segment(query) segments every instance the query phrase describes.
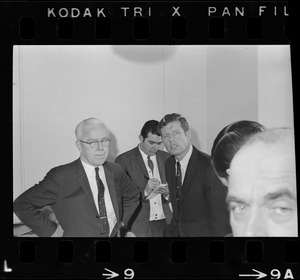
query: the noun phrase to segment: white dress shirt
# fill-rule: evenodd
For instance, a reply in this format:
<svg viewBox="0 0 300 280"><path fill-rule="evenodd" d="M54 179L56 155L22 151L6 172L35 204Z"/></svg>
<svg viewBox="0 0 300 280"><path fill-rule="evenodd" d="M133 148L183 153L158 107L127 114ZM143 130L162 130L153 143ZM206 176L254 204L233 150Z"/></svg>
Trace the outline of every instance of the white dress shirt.
<svg viewBox="0 0 300 280"><path fill-rule="evenodd" d="M162 202L162 196L163 195L159 194L148 200L150 203L150 216L149 220L152 221L158 220L165 219L165 216L163 211ZM142 156L145 165L149 175L149 178L155 178L161 181L161 180L158 167L156 155L151 156L150 158L152 161L154 166L153 171L153 175L152 172L149 166L148 165L148 156L139 148L139 150Z"/></svg>
<svg viewBox="0 0 300 280"><path fill-rule="evenodd" d="M180 163L182 178L182 182L181 182L183 186L183 184L187 168L191 155L192 155L193 147L191 144L190 147L187 153L184 158L179 161ZM175 170L176 168L175 175L177 172L177 164L178 160L176 158Z"/></svg>
<svg viewBox="0 0 300 280"><path fill-rule="evenodd" d="M107 183L103 166L101 166L103 165L99 166L99 176L103 183L105 189L104 193L104 197L107 215L108 223L109 223L110 233L109 232L110 235L117 221L109 191ZM98 189L96 179L95 167L92 166L86 163L81 160L82 163L89 182L89 183L93 196L96 207L99 214L98 195Z"/></svg>

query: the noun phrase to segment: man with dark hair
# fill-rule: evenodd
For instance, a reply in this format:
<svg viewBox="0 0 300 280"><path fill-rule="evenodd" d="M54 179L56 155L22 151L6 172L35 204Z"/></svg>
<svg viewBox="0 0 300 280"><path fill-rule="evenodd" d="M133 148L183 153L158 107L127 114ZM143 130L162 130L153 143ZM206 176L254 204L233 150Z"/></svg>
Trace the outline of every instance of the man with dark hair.
<svg viewBox="0 0 300 280"><path fill-rule="evenodd" d="M211 161L217 175L225 186L228 186L228 180L229 174L228 174L231 162L234 156L247 140L250 137L255 134L267 130L264 126L259 123L255 121L241 120L232 123L223 128L219 133L214 141L211 151Z"/></svg>
<svg viewBox="0 0 300 280"><path fill-rule="evenodd" d="M118 156L115 162L121 164L128 175L135 183L139 187L141 194L141 202L131 220L132 225L130 230L138 237L162 237L165 228L171 219L171 211L167 201L169 193L166 183L164 166L169 154L159 149L159 147L162 143L161 137L157 127L159 122L155 120L149 120L144 125L141 130L139 137L140 142L138 146Z"/></svg>
<svg viewBox="0 0 300 280"><path fill-rule="evenodd" d="M210 157L206 154L196 149L191 143L191 133L187 120L179 114L168 114L159 122L159 127L165 147L172 156L168 158L165 165L166 177L170 193L170 199L173 210L173 218L171 224L166 231L165 236L178 237L198 237L225 236L231 232L229 221L229 215L226 204L226 199L227 189L222 184L216 175L210 162Z"/></svg>

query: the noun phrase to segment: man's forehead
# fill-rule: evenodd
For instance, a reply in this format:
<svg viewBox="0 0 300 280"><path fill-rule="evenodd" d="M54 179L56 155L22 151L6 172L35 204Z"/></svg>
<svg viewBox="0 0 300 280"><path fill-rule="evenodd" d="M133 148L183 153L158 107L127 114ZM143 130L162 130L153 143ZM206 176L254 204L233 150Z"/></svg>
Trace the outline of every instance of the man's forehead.
<svg viewBox="0 0 300 280"><path fill-rule="evenodd" d="M153 135L150 131L147 136L147 139L150 141L160 141L161 140L161 136L154 134Z"/></svg>
<svg viewBox="0 0 300 280"><path fill-rule="evenodd" d="M280 143L272 144L268 143L256 142L248 146L242 147L233 158L230 169L238 167L247 167L247 165L253 165L256 167L263 165L273 165L277 164L281 165L281 164L285 166L287 162L291 160L294 156L293 149L288 145Z"/></svg>
<svg viewBox="0 0 300 280"><path fill-rule="evenodd" d="M229 178L233 187L240 184L263 185L272 184L288 181L293 181L296 175L295 170L295 164L292 153L288 152L286 148L282 149L281 145L276 146L258 145L261 143L257 143L257 145L252 145L238 152L232 161L230 168L230 176Z"/></svg>
<svg viewBox="0 0 300 280"><path fill-rule="evenodd" d="M93 134L98 132L106 134L108 134L108 131L105 125L103 124L88 124L83 127L83 133L88 134Z"/></svg>
<svg viewBox="0 0 300 280"><path fill-rule="evenodd" d="M173 121L169 123L164 127L163 126L162 130L169 130L181 128L181 124L180 122L176 120L177 121Z"/></svg>

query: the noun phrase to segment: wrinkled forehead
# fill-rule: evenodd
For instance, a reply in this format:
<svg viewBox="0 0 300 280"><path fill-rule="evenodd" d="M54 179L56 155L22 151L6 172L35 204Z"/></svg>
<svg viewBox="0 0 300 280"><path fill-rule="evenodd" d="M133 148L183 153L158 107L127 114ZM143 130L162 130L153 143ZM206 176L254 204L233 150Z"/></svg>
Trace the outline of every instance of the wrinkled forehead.
<svg viewBox="0 0 300 280"><path fill-rule="evenodd" d="M296 181L296 174L294 156L291 152L291 149L277 147L253 145L253 146L239 151L232 161L230 168L228 188L228 197L234 197L251 204L252 203L259 204L269 200L269 198L275 198L287 194L292 197L296 197L297 188Z"/></svg>
<svg viewBox="0 0 300 280"><path fill-rule="evenodd" d="M103 137L107 137L109 136L109 132L106 126L105 125L101 123L97 124L93 124L87 123L88 124L84 124L81 128L81 135L84 136L91 137L95 135L95 136L100 135Z"/></svg>
<svg viewBox="0 0 300 280"><path fill-rule="evenodd" d="M177 121L173 121L169 123L164 127L161 129L162 133L162 134L168 132L175 130L181 129L182 131L183 129L181 125L180 121L176 120Z"/></svg>
<svg viewBox="0 0 300 280"><path fill-rule="evenodd" d="M233 158L230 168L230 176L232 180L257 180L261 179L270 180L276 180L279 178L291 179L296 178L295 159L295 152L292 146L285 143L265 143L257 142L259 143L254 143L241 149Z"/></svg>
<svg viewBox="0 0 300 280"><path fill-rule="evenodd" d="M147 135L146 139L148 139L150 141L157 141L155 142L161 141L161 136L154 134L153 135L150 131Z"/></svg>

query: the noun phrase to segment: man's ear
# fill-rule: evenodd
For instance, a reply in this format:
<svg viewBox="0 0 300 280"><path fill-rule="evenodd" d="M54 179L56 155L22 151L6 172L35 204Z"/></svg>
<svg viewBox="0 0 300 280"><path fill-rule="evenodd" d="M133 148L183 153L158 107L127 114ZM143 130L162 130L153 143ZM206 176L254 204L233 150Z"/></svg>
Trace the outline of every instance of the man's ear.
<svg viewBox="0 0 300 280"><path fill-rule="evenodd" d="M191 140L191 130L187 130L186 135L189 140Z"/></svg>
<svg viewBox="0 0 300 280"><path fill-rule="evenodd" d="M82 149L81 145L78 140L74 142L76 143L75 144L81 155L82 152Z"/></svg>
<svg viewBox="0 0 300 280"><path fill-rule="evenodd" d="M141 142L145 141L144 140L143 136L139 135L139 141Z"/></svg>
<svg viewBox="0 0 300 280"><path fill-rule="evenodd" d="M219 177L221 181L223 184L224 185L228 187L228 182L225 178L221 177Z"/></svg>

